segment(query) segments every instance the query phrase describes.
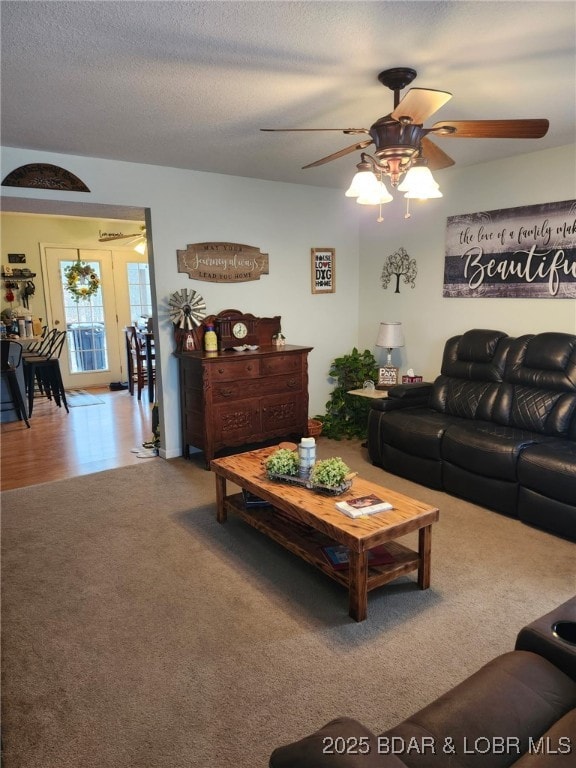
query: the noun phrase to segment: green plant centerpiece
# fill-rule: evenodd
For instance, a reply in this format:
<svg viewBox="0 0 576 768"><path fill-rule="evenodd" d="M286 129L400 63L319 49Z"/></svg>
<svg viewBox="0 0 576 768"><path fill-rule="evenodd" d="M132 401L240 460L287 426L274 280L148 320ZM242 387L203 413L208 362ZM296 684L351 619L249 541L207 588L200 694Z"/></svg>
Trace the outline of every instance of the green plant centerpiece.
<svg viewBox="0 0 576 768"><path fill-rule="evenodd" d="M310 482L313 488L322 487L328 491L339 492L350 487L352 474L350 469L340 457L333 457L321 460L315 463L310 473Z"/></svg>
<svg viewBox="0 0 576 768"><path fill-rule="evenodd" d="M266 472L271 479L277 476L287 476L296 477L299 473L299 458L297 452L286 448L280 448L270 455L265 461Z"/></svg>
<svg viewBox="0 0 576 768"><path fill-rule="evenodd" d="M366 439L368 414L370 407L370 399L348 394L348 390L361 389L365 381L370 380L375 382L378 378L378 369L376 361L372 353L368 350L360 352L354 347L351 353L335 359L332 363L328 375L337 382L326 405L326 414L315 416L322 424L322 434L327 437L339 440L343 438L357 438Z"/></svg>

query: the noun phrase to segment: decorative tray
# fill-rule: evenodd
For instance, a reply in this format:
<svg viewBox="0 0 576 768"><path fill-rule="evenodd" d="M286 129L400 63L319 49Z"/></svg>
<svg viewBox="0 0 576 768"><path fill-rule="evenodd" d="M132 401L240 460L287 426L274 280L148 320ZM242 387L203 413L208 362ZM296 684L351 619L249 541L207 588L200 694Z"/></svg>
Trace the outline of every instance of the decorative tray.
<svg viewBox="0 0 576 768"><path fill-rule="evenodd" d="M345 480L340 486L332 487L312 483L309 479L301 478L297 476L275 474L267 473L267 477L271 480L282 483L294 485L308 489L320 494L337 496L345 492L351 488L352 484L352 478Z"/></svg>

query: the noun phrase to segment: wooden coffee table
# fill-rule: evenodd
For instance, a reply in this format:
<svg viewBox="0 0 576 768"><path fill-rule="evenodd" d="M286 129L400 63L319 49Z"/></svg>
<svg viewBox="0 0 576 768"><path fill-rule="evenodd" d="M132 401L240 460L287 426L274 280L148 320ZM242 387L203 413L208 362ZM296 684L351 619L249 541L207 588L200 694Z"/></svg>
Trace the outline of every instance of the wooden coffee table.
<svg viewBox="0 0 576 768"><path fill-rule="evenodd" d="M287 549L318 568L349 590L349 615L358 622L367 618L367 592L410 572L417 571L417 583L422 590L430 586L431 527L440 518L438 509L356 476L351 489L338 497L321 495L305 488L268 480L262 463L277 447L263 449L212 460L210 466L216 478L217 521L226 523L228 511L233 513ZM372 492L394 505L392 510L354 519L348 517L336 509L334 501L357 497ZM349 548L349 568L337 571L326 558L321 548L338 543ZM227 495L227 480L269 502L271 507L246 507L242 493ZM368 550L383 544L393 558L394 562L368 567ZM399 543L395 539L418 530L418 552Z"/></svg>

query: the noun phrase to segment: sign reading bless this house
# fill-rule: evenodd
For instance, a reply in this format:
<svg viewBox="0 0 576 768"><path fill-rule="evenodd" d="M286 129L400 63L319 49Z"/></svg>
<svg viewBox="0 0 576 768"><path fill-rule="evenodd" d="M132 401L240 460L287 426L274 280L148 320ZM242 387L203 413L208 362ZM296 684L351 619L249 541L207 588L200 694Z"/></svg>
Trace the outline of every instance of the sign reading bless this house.
<svg viewBox="0 0 576 768"><path fill-rule="evenodd" d="M567 201L448 217L443 296L448 297L553 298L576 298L576 201Z"/></svg>
<svg viewBox="0 0 576 768"><path fill-rule="evenodd" d="M269 274L268 254L261 253L259 248L248 245L224 242L188 244L186 250L177 250L177 257L178 271L187 273L191 279L213 282L223 283L252 281L260 279L261 274Z"/></svg>

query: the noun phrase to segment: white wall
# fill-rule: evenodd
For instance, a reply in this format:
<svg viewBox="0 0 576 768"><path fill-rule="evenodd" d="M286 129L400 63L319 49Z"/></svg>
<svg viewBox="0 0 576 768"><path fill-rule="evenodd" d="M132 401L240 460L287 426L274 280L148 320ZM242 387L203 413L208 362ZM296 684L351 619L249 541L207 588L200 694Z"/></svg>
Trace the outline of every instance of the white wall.
<svg viewBox="0 0 576 768"><path fill-rule="evenodd" d="M82 178L92 191L88 194L9 188L8 196L150 208L153 251L150 255L154 290L159 309L158 325L161 377L160 390L166 457L181 455L177 363L173 355L172 329L166 310L168 296L179 287L191 287L205 298L209 314L231 307L263 316L281 314L288 343L315 346L310 356L310 415L323 412L332 387L326 376L332 360L356 347L373 350L383 363L385 353L374 346L380 320L402 321L407 345L394 353L394 362L404 370L411 366L428 380L437 376L445 339L472 327L500 328L512 335L549 330L576 333L576 301L555 299L448 299L442 297L446 216L576 198L574 145L471 167L450 168L435 174L445 195L441 200L412 205L412 218L404 220L404 200L399 196L383 208L384 223L376 224L377 211L357 205L339 190L285 184L190 171L9 148L2 150L2 176L25 163L44 162L61 166ZM176 251L192 242L226 241L250 244L270 254L270 273L259 281L231 285L196 282L177 272ZM336 294L312 295L310 284L310 250L313 246L336 248ZM385 258L402 246L418 263L415 289L401 283L400 292L382 288L380 277Z"/></svg>
<svg viewBox="0 0 576 768"><path fill-rule="evenodd" d="M570 146L515 157L511 159L462 168L455 166L434 174L444 195L442 199L412 204L410 220L403 219L404 202L397 194L394 202L383 207L384 222L377 223L373 208L362 212L360 231L360 346L374 351L379 361L384 362L386 352L375 347L379 321L394 320L402 322L405 335L405 347L393 352L393 360L404 372L409 366L430 381L438 374L444 342L449 337L475 327L499 329L513 336L551 330L576 334L576 299L521 299L443 298L443 285L446 217L455 215L574 199L576 195L576 147ZM401 282L400 293L395 293L393 285L383 289L380 277L386 258L402 246L417 262L418 272L414 289Z"/></svg>
<svg viewBox="0 0 576 768"><path fill-rule="evenodd" d="M51 163L71 171L86 183L91 193L74 193L31 189L7 188L5 194L16 197L150 208L152 247L150 259L154 292L158 307L157 333L161 374L160 398L166 458L172 458L181 454L177 361L173 355L173 335L166 304L171 292L184 286L194 289L205 298L209 315L231 307L260 316L281 315L283 331L289 343L315 347L309 358L310 416L323 411L331 389L327 374L331 361L356 345L358 337L358 233L357 212L339 190L276 183L221 175L12 148L2 148L2 178L13 169L28 163ZM191 242L224 241L250 244L269 254L270 273L258 281L228 285L194 281L177 272L176 251ZM336 248L336 293L327 295L311 294L310 249L314 247Z"/></svg>

